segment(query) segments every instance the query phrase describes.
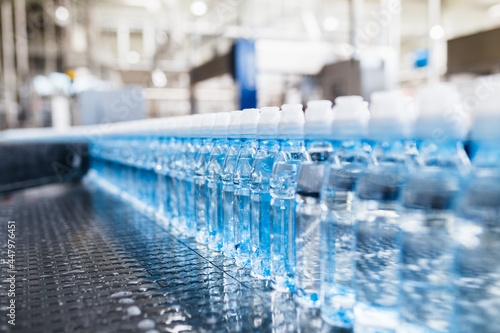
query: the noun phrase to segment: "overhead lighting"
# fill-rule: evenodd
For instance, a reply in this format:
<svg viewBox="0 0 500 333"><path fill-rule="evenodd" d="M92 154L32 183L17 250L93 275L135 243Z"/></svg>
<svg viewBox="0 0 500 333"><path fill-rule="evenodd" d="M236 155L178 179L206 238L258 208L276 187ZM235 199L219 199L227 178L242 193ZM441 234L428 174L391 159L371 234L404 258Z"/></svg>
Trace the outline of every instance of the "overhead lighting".
<svg viewBox="0 0 500 333"><path fill-rule="evenodd" d="M66 22L69 18L69 12L67 8L63 6L58 6L55 12L55 16L58 21L62 22Z"/></svg>
<svg viewBox="0 0 500 333"><path fill-rule="evenodd" d="M440 25L434 25L430 30L430 35L431 39L435 40L439 40L443 38L445 34L445 32L442 26Z"/></svg>
<svg viewBox="0 0 500 333"><path fill-rule="evenodd" d="M337 30L340 24L339 20L336 17L332 16L328 16L330 17L326 17L323 22L323 30L331 32Z"/></svg>
<svg viewBox="0 0 500 333"><path fill-rule="evenodd" d="M201 16L205 15L208 9L208 8L205 2L200 0L198 0L193 2L192 1L190 8L192 14L196 16Z"/></svg>
<svg viewBox="0 0 500 333"><path fill-rule="evenodd" d="M166 86L168 81L167 82L167 78L165 74L162 70L158 69L154 69L151 77L153 85L158 88L162 88Z"/></svg>
<svg viewBox="0 0 500 333"><path fill-rule="evenodd" d="M488 10L488 15L492 18L500 18L500 4L499 4L491 6Z"/></svg>

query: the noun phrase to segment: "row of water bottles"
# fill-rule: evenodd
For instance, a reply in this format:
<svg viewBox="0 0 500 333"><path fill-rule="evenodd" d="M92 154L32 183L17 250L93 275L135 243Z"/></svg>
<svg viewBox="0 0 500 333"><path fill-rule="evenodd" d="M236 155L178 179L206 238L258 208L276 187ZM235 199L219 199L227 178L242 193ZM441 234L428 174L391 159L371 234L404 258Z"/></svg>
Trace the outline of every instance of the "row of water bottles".
<svg viewBox="0 0 500 333"><path fill-rule="evenodd" d="M320 308L322 318L331 325L363 332L500 332L500 86L477 103L472 128L464 113L460 97L455 86L443 83L424 87L419 91L417 108L411 99L396 91L373 93L371 107L358 96L337 97L333 109L331 101L310 101L304 113L301 104L285 104L281 108L273 107L129 123L118 126L92 148L92 166L99 176L116 186L185 234L234 259L237 265L250 268L252 276L270 280L275 290L294 293L300 306ZM463 143L469 133L473 143L473 154L466 154Z"/></svg>

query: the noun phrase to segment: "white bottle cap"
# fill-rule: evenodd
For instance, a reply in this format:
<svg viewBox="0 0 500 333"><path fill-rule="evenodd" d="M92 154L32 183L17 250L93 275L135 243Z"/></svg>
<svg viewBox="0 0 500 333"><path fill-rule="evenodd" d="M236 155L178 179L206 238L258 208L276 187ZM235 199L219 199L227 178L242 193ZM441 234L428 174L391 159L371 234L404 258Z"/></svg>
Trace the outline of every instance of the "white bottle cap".
<svg viewBox="0 0 500 333"><path fill-rule="evenodd" d="M204 114L201 116L201 120L200 137L205 138L211 138L212 134L212 129L215 122L215 117L217 116L213 113L207 113L209 114Z"/></svg>
<svg viewBox="0 0 500 333"><path fill-rule="evenodd" d="M439 83L422 87L419 92L419 96L418 100L419 104L419 115L415 123L413 136L418 139L432 139L440 141L445 140L461 140L465 139L468 129L468 120L464 113L460 111L460 96L455 85L450 83Z"/></svg>
<svg viewBox="0 0 500 333"><path fill-rule="evenodd" d="M201 135L202 117L204 117L200 114L195 114L189 117L193 118L192 119L192 124L191 128L190 135L192 138L199 138Z"/></svg>
<svg viewBox="0 0 500 333"><path fill-rule="evenodd" d="M180 137L187 138L191 137L191 129L193 125L193 117L191 116L184 116L182 122L183 126L181 131L180 132Z"/></svg>
<svg viewBox="0 0 500 333"><path fill-rule="evenodd" d="M240 126L241 137L246 138L255 138L257 134L257 129L259 121L260 113L259 109L244 109Z"/></svg>
<svg viewBox="0 0 500 333"><path fill-rule="evenodd" d="M305 113L305 123L304 130L306 139L329 139L330 137L331 126L333 121L333 117L332 102L327 100L315 100L307 102L307 107Z"/></svg>
<svg viewBox="0 0 500 333"><path fill-rule="evenodd" d="M227 138L228 136L228 129L230 121L230 112L220 112L215 114L215 118L214 125L212 129L212 136L215 138Z"/></svg>
<svg viewBox="0 0 500 333"><path fill-rule="evenodd" d="M280 119L280 113L279 107L262 107L258 125L258 138L277 138L278 132L278 126Z"/></svg>
<svg viewBox="0 0 500 333"><path fill-rule="evenodd" d="M471 140L500 140L500 133L499 129L500 119L500 82L496 82L490 83L491 87L490 94L484 99L479 102L475 110L474 121L472 126L471 135Z"/></svg>
<svg viewBox="0 0 500 333"><path fill-rule="evenodd" d="M410 137L411 126L414 119L414 110L412 107L412 98L406 96L400 91L395 90L391 91L376 92L371 95L370 118L368 129L368 138L374 140L381 140L404 139Z"/></svg>
<svg viewBox="0 0 500 333"><path fill-rule="evenodd" d="M366 132L368 123L370 116L368 108L368 103L364 101L361 96L343 96L335 99L335 104L334 111L335 117L332 124L332 137L336 140L358 140L366 137Z"/></svg>
<svg viewBox="0 0 500 333"><path fill-rule="evenodd" d="M230 113L230 119L229 123L228 134L230 138L239 138L240 136L240 126L243 115L243 111L233 111L231 112Z"/></svg>
<svg viewBox="0 0 500 333"><path fill-rule="evenodd" d="M281 116L278 127L278 133L280 138L303 138L304 132L304 127L305 119L302 104L284 104L281 108Z"/></svg>

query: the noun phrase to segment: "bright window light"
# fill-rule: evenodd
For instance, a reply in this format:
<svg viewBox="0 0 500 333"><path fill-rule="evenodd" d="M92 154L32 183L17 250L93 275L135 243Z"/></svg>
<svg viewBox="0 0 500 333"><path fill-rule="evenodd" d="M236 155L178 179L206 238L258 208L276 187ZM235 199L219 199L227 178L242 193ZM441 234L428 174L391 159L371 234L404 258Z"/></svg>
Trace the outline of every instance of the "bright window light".
<svg viewBox="0 0 500 333"><path fill-rule="evenodd" d="M138 52L134 51L129 51L126 56L126 60L131 64L135 64L139 63L140 59L140 56Z"/></svg>
<svg viewBox="0 0 500 333"><path fill-rule="evenodd" d="M440 25L434 25L430 30L430 37L434 40L439 40L443 38L445 33L443 27Z"/></svg>
<svg viewBox="0 0 500 333"><path fill-rule="evenodd" d="M500 4L499 4L491 6L488 10L488 15L492 18L500 18Z"/></svg>
<svg viewBox="0 0 500 333"><path fill-rule="evenodd" d="M205 15L208 9L206 3L203 1L198 0L193 2L192 3L190 7L191 13L196 16L201 16Z"/></svg>
<svg viewBox="0 0 500 333"><path fill-rule="evenodd" d="M66 22L68 20L69 16L69 12L67 8L63 6L60 6L56 8L55 15L56 19L62 22Z"/></svg>
<svg viewBox="0 0 500 333"><path fill-rule="evenodd" d="M155 69L152 73L152 82L154 86L158 88L162 88L166 86L168 81L167 82L167 78L165 74L162 70L158 69Z"/></svg>
<svg viewBox="0 0 500 333"><path fill-rule="evenodd" d="M337 18L333 16L328 16L330 17L326 17L323 22L323 29L326 31L334 31L338 29L340 23L338 19Z"/></svg>

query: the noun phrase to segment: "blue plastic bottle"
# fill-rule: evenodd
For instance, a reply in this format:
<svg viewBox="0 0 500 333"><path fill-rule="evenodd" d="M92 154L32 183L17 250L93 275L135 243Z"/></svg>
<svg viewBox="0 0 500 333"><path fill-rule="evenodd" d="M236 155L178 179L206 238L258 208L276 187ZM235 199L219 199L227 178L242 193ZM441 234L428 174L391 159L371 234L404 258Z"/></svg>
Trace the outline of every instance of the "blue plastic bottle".
<svg viewBox="0 0 500 333"><path fill-rule="evenodd" d="M195 193L195 182L194 180L195 176L196 158L202 142L201 135L201 130L203 115L191 115L190 139L188 141L188 146L186 154L186 163L185 167L186 181L186 229L187 235L196 237L197 233L196 222L196 217L195 202L196 198Z"/></svg>
<svg viewBox="0 0 500 333"><path fill-rule="evenodd" d="M473 159L474 173L457 204L456 211L458 215L453 234L457 244L455 255L455 285L456 291L455 312L451 331L458 333L473 332L496 332L500 326L500 304L499 300L500 290L500 265L499 261L500 247L500 135L498 128L500 121L500 83L496 83L494 93L480 103L475 111L475 117L471 133L471 137L478 149Z"/></svg>
<svg viewBox="0 0 500 333"><path fill-rule="evenodd" d="M234 257L235 253L235 245L234 238L235 234L234 219L235 200L234 199L234 176L238 155L241 149L240 126L243 111L232 111L230 114L230 118L228 130L229 143L227 152L223 166L221 178L223 184L222 191L223 219L223 253L228 257Z"/></svg>
<svg viewBox="0 0 500 333"><path fill-rule="evenodd" d="M222 250L223 242L222 243L223 231L223 214L222 191L223 184L221 179L224 161L228 150L228 129L230 118L230 112L222 112L216 114L215 120L212 132L213 144L207 168L207 189L209 206L208 213L208 242L209 248L217 251Z"/></svg>
<svg viewBox="0 0 500 333"><path fill-rule="evenodd" d="M192 124L192 117L190 116L179 117L177 125L176 135L179 140L178 150L175 156L175 187L177 194L177 212L178 214L176 222L177 227L185 234L188 233L187 216L187 183L188 155L190 148L190 131Z"/></svg>
<svg viewBox="0 0 500 333"><path fill-rule="evenodd" d="M459 109L460 97L454 85L442 83L421 88L419 99L419 114L413 135L417 140L424 166L411 176L403 192L402 205L403 210L401 219L402 237L401 254L400 331L425 332L445 332L451 330L451 325L455 292L453 284L453 262L454 244L451 233L455 222L454 207L463 177L468 174L470 163L462 144L467 132L466 119L462 117Z"/></svg>
<svg viewBox="0 0 500 333"><path fill-rule="evenodd" d="M400 222L401 212L398 201L403 187L414 168L412 157L408 152L406 142L408 138L412 119L409 112L410 100L398 91L372 93L371 116L368 129L368 138L372 144L372 154L375 164L367 168L358 181L356 194L357 206L355 227L356 237L355 266L355 284L356 304L354 308L356 332L391 332L397 330L399 318L398 312L400 277L399 273L401 236Z"/></svg>
<svg viewBox="0 0 500 333"><path fill-rule="evenodd" d="M271 204L270 181L273 165L279 149L279 144L276 135L272 131L268 130L269 125L265 117L260 117L258 133L259 146L252 169L250 186L251 190L251 261L251 274L259 278L270 278L271 260L270 262L271 240Z"/></svg>
<svg viewBox="0 0 500 333"><path fill-rule="evenodd" d="M308 160L303 138L304 116L301 104L283 105L278 127L278 133L280 149L275 161L270 181L271 207L271 276L273 288L279 291L288 292L294 292L295 264L295 196L297 176L300 163Z"/></svg>
<svg viewBox="0 0 500 333"><path fill-rule="evenodd" d="M196 229L197 231L196 240L201 243L207 243L208 239L208 212L209 204L208 199L207 176L207 168L211 151L213 147L212 133L212 129L215 119L215 114L207 114L202 116L201 123L200 135L202 139L199 150L197 154L195 168L194 170L195 174L194 180L195 184L195 207Z"/></svg>
<svg viewBox="0 0 500 333"><path fill-rule="evenodd" d="M367 167L373 162L364 142L369 116L369 112L366 104L361 97L356 96L337 97L334 112L335 117L331 129L331 135L336 151L330 158L326 166L320 196L322 214L321 219L321 228L317 227L316 232L321 232L321 282L316 280L312 283L310 289L317 294L320 283L321 301L321 315L324 320L335 326L348 328L352 327L354 319L353 309L355 300L354 285L354 257L355 235L354 227L355 209L354 195L355 187L360 176Z"/></svg>
<svg viewBox="0 0 500 333"><path fill-rule="evenodd" d="M258 109L244 109L240 126L240 132L242 140L241 148L238 155L234 175L234 212L235 244L235 260L237 265L242 266L246 266L250 261L250 256L251 250L250 246L251 220L250 193L250 183L252 167L258 148L258 143L256 139L260 112Z"/></svg>

